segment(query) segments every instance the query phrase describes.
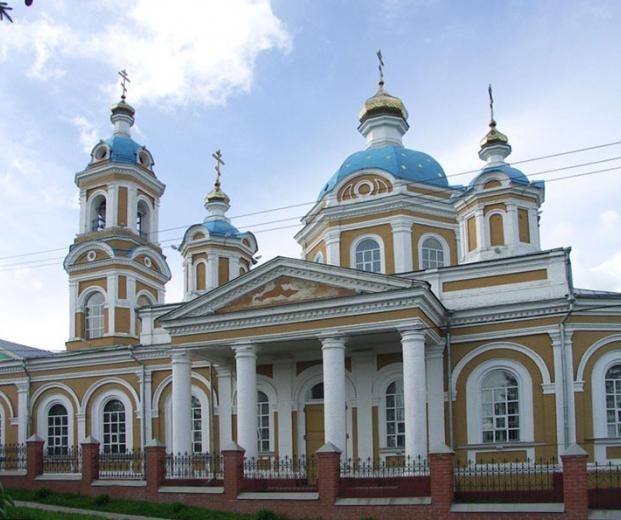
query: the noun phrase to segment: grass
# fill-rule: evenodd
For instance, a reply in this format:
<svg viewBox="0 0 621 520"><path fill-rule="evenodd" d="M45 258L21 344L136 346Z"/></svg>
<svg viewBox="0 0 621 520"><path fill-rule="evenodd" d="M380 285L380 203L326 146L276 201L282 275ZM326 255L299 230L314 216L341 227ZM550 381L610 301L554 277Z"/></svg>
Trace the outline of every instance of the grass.
<svg viewBox="0 0 621 520"><path fill-rule="evenodd" d="M83 515L52 512L45 511L34 509L17 507L12 509L8 518L11 520L102 520L102 518L89 515Z"/></svg>
<svg viewBox="0 0 621 520"><path fill-rule="evenodd" d="M104 494L93 497L78 494L54 492L46 488L42 488L34 491L22 489L7 489L8 494L15 500L28 501L87 510L94 510L133 515L139 515L174 520L287 520L286 517L281 517L270 511L262 510L253 515L216 511L198 507L190 506L180 503L158 503L142 501L113 499ZM32 516L34 512L30 516L10 518L41 520L52 520L71 519L90 520L96 517L88 516L70 516L54 513L61 516ZM36 511L40 515L45 514L52 515L52 513Z"/></svg>

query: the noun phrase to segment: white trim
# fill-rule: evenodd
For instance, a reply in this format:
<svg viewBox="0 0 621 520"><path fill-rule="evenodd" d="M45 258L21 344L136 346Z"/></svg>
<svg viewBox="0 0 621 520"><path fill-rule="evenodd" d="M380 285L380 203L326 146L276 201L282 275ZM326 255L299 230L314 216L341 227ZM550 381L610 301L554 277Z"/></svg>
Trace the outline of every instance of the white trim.
<svg viewBox="0 0 621 520"><path fill-rule="evenodd" d="M140 400L136 391L127 381L119 378L107 378L93 383L84 394L80 408L80 413L88 413L89 401L96 390L102 386L109 384L117 384L125 388L129 393L133 397L136 409L139 407ZM92 406L90 408L92 411Z"/></svg>
<svg viewBox="0 0 621 520"><path fill-rule="evenodd" d="M152 417L156 419L159 415L159 406L162 394L167 385L172 384L172 374L169 374L160 382L153 393L152 402ZM216 390L212 390L209 380L203 376L193 371L192 371L191 375L193 379L195 379L200 382L206 387L208 392L214 396L214 411L219 405L218 396ZM200 368L195 366L194 365L193 369ZM166 368L161 368L161 370L166 370Z"/></svg>
<svg viewBox="0 0 621 520"><path fill-rule="evenodd" d="M591 345L584 353L580 360L577 371L576 382L584 382L584 376L587 364L589 360L597 350L607 345L608 344L616 341L621 342L621 334L616 334L602 338Z"/></svg>
<svg viewBox="0 0 621 520"><path fill-rule="evenodd" d="M32 393L31 398L31 409L33 409L35 404L37 400L42 394L51 389L61 389L69 394L73 400L72 406L76 414L80 407L80 403L79 399L77 395L73 390L73 389L63 383L59 382L51 382L40 387Z"/></svg>
<svg viewBox="0 0 621 520"><path fill-rule="evenodd" d="M48 435L47 436L48 422L48 417L51 407L57 404L61 405L67 410L68 430L68 448L78 445L74 433L74 423L75 411L74 404L65 394L52 394L44 397L39 404L37 408L37 434L44 439L44 447L47 447Z"/></svg>
<svg viewBox="0 0 621 520"><path fill-rule="evenodd" d="M4 393L0 391L0 408L2 408L2 416L0 419L3 422L0 426L0 433L2 436L1 443L4 444L4 438L5 426L9 424L13 424L17 419L15 415L13 406L10 400ZM9 422L5 421L5 419L9 419ZM9 412L6 414L3 412L5 411Z"/></svg>
<svg viewBox="0 0 621 520"><path fill-rule="evenodd" d="M191 266L190 283L191 291L199 291L197 287L197 279L198 281L197 270L199 265L204 263L205 269L205 286L201 291L206 291L208 288L209 266L207 259L203 258L199 258L192 263Z"/></svg>
<svg viewBox="0 0 621 520"><path fill-rule="evenodd" d="M519 352L530 358L536 365L542 377L543 393L554 393L548 368L543 359L535 352L529 348L518 344L507 342L498 342L480 346L471 351L462 358L455 366L452 373L452 395L455 400L457 393L457 386L460 374L467 364L480 355L491 350L510 350Z"/></svg>
<svg viewBox="0 0 621 520"><path fill-rule="evenodd" d="M97 188L86 200L87 209L86 212L86 219L84 233L89 233L94 231L92 228L92 222L95 212L94 204L98 196L103 196L106 204L105 221L105 228L112 226L112 222L109 221L110 206L109 193L101 188Z"/></svg>
<svg viewBox="0 0 621 520"><path fill-rule="evenodd" d="M496 208L483 215L484 217L487 234L487 242L484 247L488 248L505 247L508 245L508 235L509 231L508 226L508 214L506 211ZM492 237L491 228L491 223L490 218L495 215L499 215L502 217L503 231L503 244L499 245L492 245L491 242ZM477 249L481 249L480 247Z"/></svg>
<svg viewBox="0 0 621 520"><path fill-rule="evenodd" d="M91 434L99 441L102 451L104 446L103 427L103 416L105 405L112 400L118 400L125 406L125 423L126 447L127 451L133 450L133 426L135 410L130 399L127 394L117 389L110 389L95 397L90 408L91 414Z"/></svg>
<svg viewBox="0 0 621 520"><path fill-rule="evenodd" d="M533 383L528 369L515 360L498 358L487 360L476 367L470 374L466 383L467 421L467 432L468 444L489 445L490 448L494 448L499 444L511 444L508 440L503 443L482 443L481 398L481 384L484 377L494 370L502 369L510 372L517 378L519 387L520 429L520 437L519 442L534 442L533 399Z"/></svg>
<svg viewBox="0 0 621 520"><path fill-rule="evenodd" d="M423 253L422 255L423 243L429 238L433 238L439 241L443 249L444 258L444 262L443 267L451 264L450 251L450 247L448 243L445 238L438 234L433 232L427 232L420 236L417 246L418 252L418 258L419 262L418 269L422 270L426 269L423 266Z"/></svg>
<svg viewBox="0 0 621 520"><path fill-rule="evenodd" d="M278 408L278 393L276 388L273 383L272 379L262 375L257 374L256 379L256 384L257 392L260 391L264 393L268 398L269 412L269 440L270 452L275 452L277 448L275 444L275 435L274 412L276 412Z"/></svg>
<svg viewBox="0 0 621 520"><path fill-rule="evenodd" d="M313 262L318 263L324 263L324 258L322 253L321 252L317 252L314 257Z"/></svg>
<svg viewBox="0 0 621 520"><path fill-rule="evenodd" d="M380 269L379 273L386 274L385 248L384 241L379 235L371 233L364 233L353 240L350 246L350 267L354 269L358 269L356 259L356 250L360 242L364 240L369 239L373 240L377 243L379 247L380 257ZM375 272L374 270L369 272Z"/></svg>
<svg viewBox="0 0 621 520"><path fill-rule="evenodd" d="M609 438L608 434L606 406L605 373L614 365L621 364L621 348L604 354L599 358L593 367L590 377L592 392L593 428L593 435L595 439L600 439ZM607 447L605 443L602 444L598 443L594 445L594 454L595 462L602 463L606 463L611 460L618 463L619 459L608 459L606 455ZM611 438L611 445L621 440L620 438Z"/></svg>
<svg viewBox="0 0 621 520"><path fill-rule="evenodd" d="M78 297L77 304L77 309L84 311L85 307L87 301L93 293L98 292L102 294L104 298L105 302L105 308L108 308L109 305L107 292L102 288L98 286L90 286L85 288L82 292Z"/></svg>

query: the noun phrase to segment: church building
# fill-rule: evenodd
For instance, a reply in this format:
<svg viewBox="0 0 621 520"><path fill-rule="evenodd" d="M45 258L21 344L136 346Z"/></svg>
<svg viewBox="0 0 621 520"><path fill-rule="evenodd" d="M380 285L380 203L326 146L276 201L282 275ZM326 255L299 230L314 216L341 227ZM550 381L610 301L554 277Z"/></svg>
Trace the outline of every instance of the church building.
<svg viewBox="0 0 621 520"><path fill-rule="evenodd" d="M588 452L590 462L621 462L621 294L574 288L569 248L540 248L541 207L545 199L545 183L531 180L508 161L513 148L492 117L478 151L482 169L466 187L451 184L437 159L403 145L411 121L403 100L388 93L381 78L377 92L362 104L357 128L365 142L329 176L295 236L301 250L300 258L276 257L257 266L259 244L252 232L237 229L226 215L232 203L221 182L222 154L216 151L216 183L205 199L205 219L188 228L178 249L183 259L184 300L165 302L165 288L172 275L159 242L159 207L166 188L156 175L153 153L131 137L136 113L124 97L111 108L112 136L95 144L86 167L75 175L80 204L78 231L64 261L69 287L69 335L64 353L53 353L0 341L0 444L23 443L34 433L43 438L48 453L61 453L91 437L98 440L103 453L121 453L141 448L156 438L172 453L217 452L236 441L249 457L297 457L310 455L329 441L348 459L371 459L394 463L451 447L460 461L521 460L557 457L575 442Z"/></svg>

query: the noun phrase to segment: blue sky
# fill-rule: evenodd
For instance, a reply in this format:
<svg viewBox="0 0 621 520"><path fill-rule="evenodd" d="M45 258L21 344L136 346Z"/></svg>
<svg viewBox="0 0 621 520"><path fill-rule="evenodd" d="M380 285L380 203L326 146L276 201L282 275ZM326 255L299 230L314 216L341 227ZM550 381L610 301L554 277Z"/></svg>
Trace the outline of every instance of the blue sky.
<svg viewBox="0 0 621 520"><path fill-rule="evenodd" d="M618 34L621 4L614 1L444 1L436 0L332 1L165 0L38 0L31 9L13 0L15 24L0 23L0 205L4 231L0 246L0 257L67 247L77 231L78 213L74 173L85 166L91 146L111 133L108 108L119 96L116 72L125 67L132 78L128 99L137 109L136 140L147 145L155 157L157 176L168 185L161 206L161 229L188 226L204 218L203 198L213 182L212 150L222 148L225 158L223 186L232 200L231 216L311 201L347 155L365 146L356 129L359 106L377 89L376 49L383 48L387 90L403 99L409 111L411 127L404 144L435 156L448 175L482 166L476 154L488 120L487 83L493 82L499 128L510 137L513 161L621 140L621 40ZM548 183L541 221L543 247L571 246L577 286L621 291L621 170ZM61 260L67 250L0 260L0 338L59 350L68 336L68 287ZM257 232L262 262L276 255L298 256L300 251L292 237L299 227L267 232L261 230L296 224L306 207L235 219L234 225ZM526 174L621 156L621 145L522 165ZM179 300L182 293L180 257L169 245L180 242L180 228L160 235L174 276L167 289L167 301ZM621 166L617 160L539 176L544 179ZM452 183L466 184L473 175L450 178ZM264 225L260 223L288 218L292 220Z"/></svg>

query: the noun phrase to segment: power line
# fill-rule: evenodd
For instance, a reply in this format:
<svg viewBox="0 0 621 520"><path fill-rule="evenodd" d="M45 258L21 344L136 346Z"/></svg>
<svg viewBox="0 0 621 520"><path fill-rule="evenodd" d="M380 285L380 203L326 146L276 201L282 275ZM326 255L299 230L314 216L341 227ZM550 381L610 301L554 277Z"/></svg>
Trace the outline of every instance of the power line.
<svg viewBox="0 0 621 520"><path fill-rule="evenodd" d="M621 144L621 140L613 142L546 155L515 162L510 164L520 164L582 152ZM614 161L621 160L621 156L614 157L561 167L524 174L532 177L545 174ZM301 207L316 203L316 201L311 201L231 216L230 219L236 219ZM419 206L444 201L430 201L424 196L442 193L456 193L455 188L440 188L432 190L424 191L420 194L409 193L411 197L424 200ZM51 252L66 251L66 247L57 248L0 257L0 261L37 255ZM545 180L548 182L612 171L620 168L611 168ZM303 218L304 215L247 225L248 227L257 226ZM185 229L197 223L158 230L160 233L174 230ZM470 173L480 172L482 170L478 169L447 175L447 177L453 177ZM271 231L290 228L295 226L286 226L268 230ZM8 264L0 266L0 273L6 267L19 264ZM180 237L160 241L164 242L178 240L184 237ZM307 225L313 221L305 223Z"/></svg>

